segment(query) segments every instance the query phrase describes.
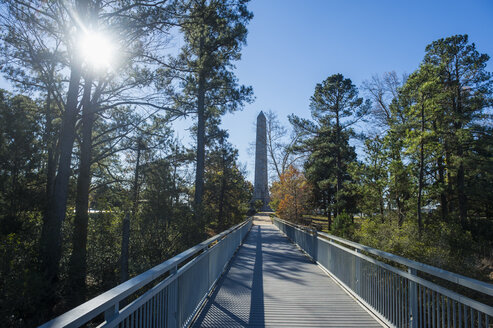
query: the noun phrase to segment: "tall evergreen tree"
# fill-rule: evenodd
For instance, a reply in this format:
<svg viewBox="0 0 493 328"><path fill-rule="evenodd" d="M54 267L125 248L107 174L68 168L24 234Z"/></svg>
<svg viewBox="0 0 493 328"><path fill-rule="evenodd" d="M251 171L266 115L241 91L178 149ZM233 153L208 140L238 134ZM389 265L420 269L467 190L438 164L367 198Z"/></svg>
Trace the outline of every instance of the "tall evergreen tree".
<svg viewBox="0 0 493 328"><path fill-rule="evenodd" d="M430 65L423 65L415 73L411 74L400 92L400 101L404 109L404 114L406 118L404 125L405 133L403 137L405 147L412 164L416 167L416 173L413 175L417 177L416 206L418 229L420 235L423 230L423 224L422 211L424 200L424 194L431 169L430 164L433 154L433 142L436 138L432 127L437 125L437 116L441 116L440 110L437 104L436 99L437 95L436 72Z"/></svg>
<svg viewBox="0 0 493 328"><path fill-rule="evenodd" d="M336 216L345 211L351 214L355 209L348 206L352 201L352 196L348 189L343 185L351 179L348 170L348 164L356 160L355 148L349 146L349 139L352 134L352 126L370 109L370 103L358 96L358 90L352 83L350 79L344 78L340 73L331 76L316 86L314 94L311 98L310 106L313 122L293 116L289 117L296 130L304 132L305 136L298 145L296 149L310 151L310 156L305 165L308 177L313 181L317 181L318 187L325 191L327 197L328 215L329 224L331 212Z"/></svg>
<svg viewBox="0 0 493 328"><path fill-rule="evenodd" d="M241 58L241 46L246 43L247 30L246 25L253 16L247 9L247 0L189 0L184 3L188 9L187 16L180 23L185 40L185 44L177 61L174 66L181 78L182 93L175 97L177 107L187 113L193 113L197 115L197 147L195 187L195 195L194 199L198 218L200 216L204 191L205 154L206 140L206 120L230 112L240 109L243 103L252 99L252 89L239 84L233 72L234 66L233 62Z"/></svg>
<svg viewBox="0 0 493 328"><path fill-rule="evenodd" d="M466 227L469 207L468 198L466 191L467 185L466 177L468 168L466 160L470 153L469 148L471 144L471 126L482 118L486 109L492 104L492 74L486 71L486 66L490 57L486 54L482 54L477 51L474 43L470 43L467 35L456 35L450 37L437 40L427 46L424 63L434 66L438 71L440 94L440 107L443 113L439 128L442 133L441 139L444 145L444 162L442 159L440 167L446 162L449 184L447 188L449 192L449 205L456 198L455 204L458 211L458 218L463 227ZM454 189L455 196L451 194Z"/></svg>
<svg viewBox="0 0 493 328"><path fill-rule="evenodd" d="M245 179L244 175L238 164L238 152L227 140L228 135L225 130L219 131L219 136L209 148L207 155L205 177L205 190L204 197L205 201L204 212L207 219L216 227L216 231L222 231L243 219L249 207L248 203L252 196L248 183Z"/></svg>

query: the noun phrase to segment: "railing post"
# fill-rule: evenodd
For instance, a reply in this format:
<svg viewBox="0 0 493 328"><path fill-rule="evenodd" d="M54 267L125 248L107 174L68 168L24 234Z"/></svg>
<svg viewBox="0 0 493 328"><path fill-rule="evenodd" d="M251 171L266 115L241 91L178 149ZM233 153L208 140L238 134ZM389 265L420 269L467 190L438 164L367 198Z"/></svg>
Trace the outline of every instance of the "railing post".
<svg viewBox="0 0 493 328"><path fill-rule="evenodd" d="M408 280L409 282L409 294L408 292L409 298L409 317L410 327L413 328L417 328L418 326L418 297L417 286L416 282L412 281L413 280ZM408 273L415 276L417 275L417 270L413 268L408 268Z"/></svg>
<svg viewBox="0 0 493 328"><path fill-rule="evenodd" d="M167 288L166 316L167 327L173 328L178 326L177 314L178 310L178 279L175 279ZM176 266L170 270L170 276L176 274L177 270Z"/></svg>
<svg viewBox="0 0 493 328"><path fill-rule="evenodd" d="M104 312L104 318L106 322L107 323L109 323L111 321L118 315L119 311L119 303L116 303L114 304Z"/></svg>
<svg viewBox="0 0 493 328"><path fill-rule="evenodd" d="M355 270L356 288L356 293L359 295L361 295L360 281L361 281L361 269L360 258L357 256L355 256L355 262L356 260L355 266ZM355 249L355 252L357 253L361 252L357 249Z"/></svg>
<svg viewBox="0 0 493 328"><path fill-rule="evenodd" d="M313 255L312 255L314 260L317 261L318 261L318 232L315 228L313 231L312 242L313 251Z"/></svg>

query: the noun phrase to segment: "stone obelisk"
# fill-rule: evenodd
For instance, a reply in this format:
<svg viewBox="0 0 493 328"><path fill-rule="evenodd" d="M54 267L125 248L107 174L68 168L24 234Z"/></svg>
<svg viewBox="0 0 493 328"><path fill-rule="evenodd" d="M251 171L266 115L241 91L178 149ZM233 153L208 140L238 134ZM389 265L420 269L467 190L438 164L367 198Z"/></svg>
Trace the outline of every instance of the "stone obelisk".
<svg viewBox="0 0 493 328"><path fill-rule="evenodd" d="M255 171L254 190L253 197L251 201L252 206L257 201L262 201L261 211L271 211L269 204L270 199L269 194L268 186L267 153L267 141L266 118L262 111L261 111L257 118L256 133L256 142L255 165Z"/></svg>

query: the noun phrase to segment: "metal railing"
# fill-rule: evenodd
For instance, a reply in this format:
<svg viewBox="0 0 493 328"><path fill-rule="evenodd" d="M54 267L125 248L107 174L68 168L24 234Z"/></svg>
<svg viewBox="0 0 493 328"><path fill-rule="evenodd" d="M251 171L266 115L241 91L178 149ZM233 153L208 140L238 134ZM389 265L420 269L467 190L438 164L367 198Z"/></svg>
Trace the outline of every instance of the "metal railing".
<svg viewBox="0 0 493 328"><path fill-rule="evenodd" d="M90 326L111 327L183 327L188 325L215 284L252 226L252 220L249 219L191 248L172 258L98 296L54 319L44 324L39 328L58 327L79 327L91 321ZM120 310L119 306L122 301L126 302L129 296L141 295ZM100 317L100 322L95 322Z"/></svg>
<svg viewBox="0 0 493 328"><path fill-rule="evenodd" d="M465 287L486 297L493 296L493 285L401 257L321 232L305 229L283 220L274 217L273 222L283 233L303 250L350 293L386 324L392 327L454 327L489 328L493 327L493 307L470 298L430 281L435 277L456 287ZM382 262L379 258L396 264L392 265ZM422 277L426 276L433 277L428 280Z"/></svg>

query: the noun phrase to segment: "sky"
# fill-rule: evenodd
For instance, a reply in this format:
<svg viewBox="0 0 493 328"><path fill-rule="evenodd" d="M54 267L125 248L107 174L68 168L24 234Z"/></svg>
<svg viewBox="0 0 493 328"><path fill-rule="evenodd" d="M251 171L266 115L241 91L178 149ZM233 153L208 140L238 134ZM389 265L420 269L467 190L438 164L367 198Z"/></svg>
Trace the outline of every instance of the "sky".
<svg viewBox="0 0 493 328"><path fill-rule="evenodd" d="M306 118L310 118L309 101L316 85L332 74L341 73L358 87L373 75L396 71L399 75L413 72L419 65L424 55L426 45L435 40L457 34L468 34L471 42L476 44L478 51L493 56L493 0L279 0L250 0L249 9L254 15L248 26L247 45L243 47L241 61L236 63L236 74L241 84L253 86L255 102L244 105L244 110L223 116L222 128L228 130L231 142L239 151L239 161L247 168L249 180L253 182L254 158L251 145L255 142L255 121L260 111L272 110L279 116L281 123L289 127L287 116L293 114ZM186 129L194 117L176 122L175 130L182 142L190 146L194 143ZM0 87L9 89L8 84L0 77ZM488 70L493 72L493 59L488 62ZM176 40L176 47L183 41Z"/></svg>
<svg viewBox="0 0 493 328"><path fill-rule="evenodd" d="M243 111L225 115L221 127L229 131L230 141L239 151L239 161L247 166L249 180L253 180L254 157L248 149L255 140L255 127L256 117L261 110L271 110L277 113L282 123L289 127L287 116L293 113L306 118L310 118L309 99L316 85L332 74L341 73L359 87L363 81L368 79L373 75L396 70L397 74L412 73L419 65L424 56L426 45L435 40L457 34L468 34L470 41L476 44L478 51L493 56L493 0L443 1L397 0L252 0L248 6L255 16L250 22L247 44L242 51L242 59L237 64L236 74L241 84L252 85L256 99L254 103L245 105ZM493 72L493 60L489 59L488 70Z"/></svg>

